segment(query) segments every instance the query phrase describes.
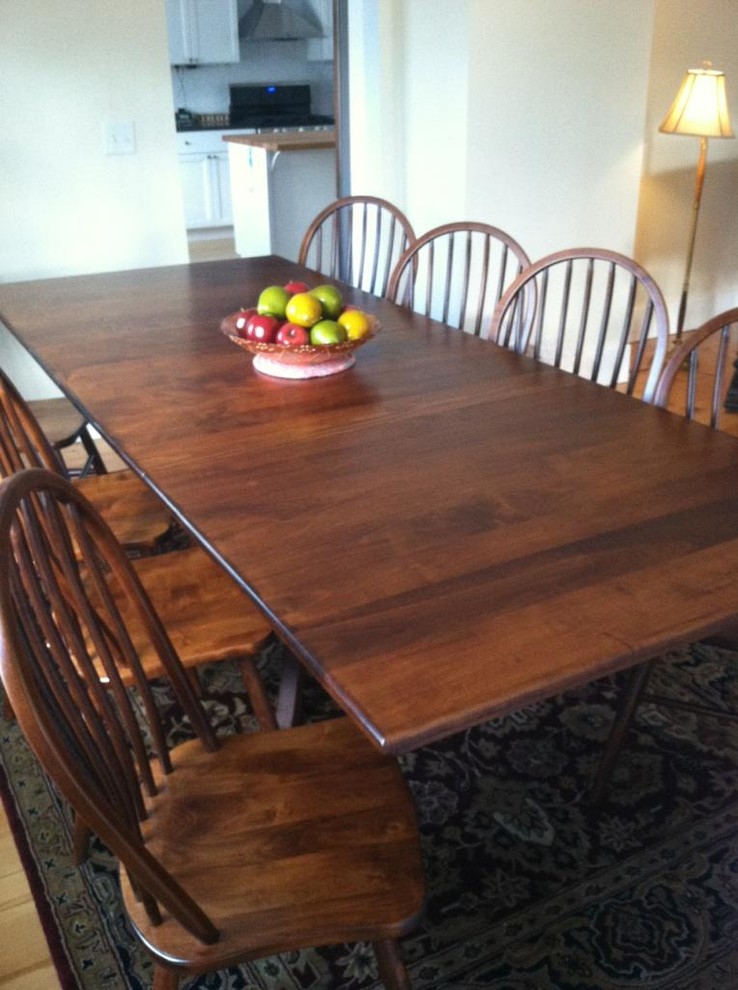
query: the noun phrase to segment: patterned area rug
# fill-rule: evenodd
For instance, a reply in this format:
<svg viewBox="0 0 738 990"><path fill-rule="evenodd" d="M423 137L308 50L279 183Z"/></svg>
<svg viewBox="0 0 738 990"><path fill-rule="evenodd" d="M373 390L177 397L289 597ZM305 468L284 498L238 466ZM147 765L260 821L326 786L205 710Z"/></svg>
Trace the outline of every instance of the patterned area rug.
<svg viewBox="0 0 738 990"><path fill-rule="evenodd" d="M624 990L646 987L662 990L718 990L738 987L738 724L643 705L599 816L592 813L585 798L614 712L620 680L611 678L510 715L411 754L401 761L417 802L422 830L428 889L427 909L420 930L402 943L415 990ZM71 819L11 723L1 723L2 788L65 990L136 990L150 986L151 966L122 915L114 861L100 844L92 844L88 861L79 871L70 863ZM371 952L364 945L343 945L279 956L182 984L191 990L379 990ZM698 644L659 664L659 690L680 693L689 690L738 712L738 656ZM235 670L222 663L203 672L208 708L221 733L255 728ZM333 717L335 710L320 689L311 684L307 692L307 718ZM279 647L271 647L261 660L269 686L275 687L280 661ZM164 688L160 691L175 738L188 734Z"/></svg>

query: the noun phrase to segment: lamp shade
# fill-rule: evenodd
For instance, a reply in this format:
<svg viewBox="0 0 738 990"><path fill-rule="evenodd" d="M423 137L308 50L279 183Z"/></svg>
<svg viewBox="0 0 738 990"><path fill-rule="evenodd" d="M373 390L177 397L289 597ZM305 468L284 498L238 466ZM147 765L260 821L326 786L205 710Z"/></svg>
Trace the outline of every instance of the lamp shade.
<svg viewBox="0 0 738 990"><path fill-rule="evenodd" d="M673 103L659 128L664 133L689 135L701 137L716 137L729 138L734 137L728 110L725 86L725 77L722 71L713 70L710 62L704 62L701 68L688 70Z"/></svg>

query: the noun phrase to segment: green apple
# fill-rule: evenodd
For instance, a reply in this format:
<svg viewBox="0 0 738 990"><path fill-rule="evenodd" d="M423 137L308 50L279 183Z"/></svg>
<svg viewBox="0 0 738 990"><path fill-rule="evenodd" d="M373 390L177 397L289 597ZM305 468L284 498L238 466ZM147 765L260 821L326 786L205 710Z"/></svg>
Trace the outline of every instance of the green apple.
<svg viewBox="0 0 738 990"><path fill-rule="evenodd" d="M285 319L285 310L291 294L282 286L277 285L273 285L264 289L260 294L257 303L257 310L259 315L268 315L281 319Z"/></svg>
<svg viewBox="0 0 738 990"><path fill-rule="evenodd" d="M328 345L342 343L347 339L346 330L335 321L328 319L320 321L312 326L310 330L310 343L313 345Z"/></svg>
<svg viewBox="0 0 738 990"><path fill-rule="evenodd" d="M316 287L309 292L320 301L323 309L323 314L327 319L336 320L343 308L343 302L341 292L335 285L325 284Z"/></svg>

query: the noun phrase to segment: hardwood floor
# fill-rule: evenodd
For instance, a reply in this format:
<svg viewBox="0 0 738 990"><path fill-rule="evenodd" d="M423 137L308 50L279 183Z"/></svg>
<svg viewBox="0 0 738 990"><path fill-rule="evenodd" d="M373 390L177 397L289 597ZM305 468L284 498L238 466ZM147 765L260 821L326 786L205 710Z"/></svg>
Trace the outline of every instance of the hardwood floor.
<svg viewBox="0 0 738 990"><path fill-rule="evenodd" d="M213 238L206 238L190 237L188 245L190 261L195 262L215 260L222 260L236 257L233 236L230 232L228 236Z"/></svg>
<svg viewBox="0 0 738 990"><path fill-rule="evenodd" d="M0 990L55 990L60 986L55 967L51 961L48 946L40 924L26 876L17 853L13 837L4 812L0 817L0 929L2 933L0 955Z"/></svg>

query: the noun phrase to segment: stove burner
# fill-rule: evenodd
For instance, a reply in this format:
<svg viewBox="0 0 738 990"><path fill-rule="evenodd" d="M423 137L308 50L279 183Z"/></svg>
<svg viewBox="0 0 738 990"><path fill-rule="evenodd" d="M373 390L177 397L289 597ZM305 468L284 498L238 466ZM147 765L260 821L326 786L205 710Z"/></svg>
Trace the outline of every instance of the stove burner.
<svg viewBox="0 0 738 990"><path fill-rule="evenodd" d="M311 93L309 85L297 84L283 85L230 85L230 122L232 127L238 127L275 130L284 129L329 127L334 124L334 118L328 115L312 114L311 109Z"/></svg>

